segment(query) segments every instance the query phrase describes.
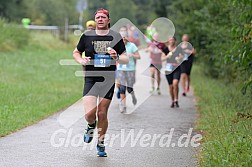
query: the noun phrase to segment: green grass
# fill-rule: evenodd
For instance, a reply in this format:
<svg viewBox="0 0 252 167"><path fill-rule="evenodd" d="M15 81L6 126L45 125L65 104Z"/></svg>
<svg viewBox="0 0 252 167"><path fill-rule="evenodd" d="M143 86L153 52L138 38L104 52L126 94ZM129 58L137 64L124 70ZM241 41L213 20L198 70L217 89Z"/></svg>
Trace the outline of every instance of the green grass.
<svg viewBox="0 0 252 167"><path fill-rule="evenodd" d="M81 66L63 66L58 63L62 59L72 59L72 51L75 46L68 45L53 38L50 34L44 33L31 33L32 37L30 44L22 50L17 50L14 52L9 52L1 53L0 58L0 132L0 136L6 135L12 132L32 124L58 111L59 111L72 104L82 96L83 80L81 77L77 78L74 74L76 70L81 70Z"/></svg>
<svg viewBox="0 0 252 167"><path fill-rule="evenodd" d="M240 87L235 85L234 83L226 84L219 80L210 79L203 75L202 68L198 66L194 66L192 77L192 85L193 85L195 94L198 98L198 108L200 115L197 128L203 131L202 151L200 157L200 166L249 166L252 164L252 110L251 95L242 95L240 91Z"/></svg>

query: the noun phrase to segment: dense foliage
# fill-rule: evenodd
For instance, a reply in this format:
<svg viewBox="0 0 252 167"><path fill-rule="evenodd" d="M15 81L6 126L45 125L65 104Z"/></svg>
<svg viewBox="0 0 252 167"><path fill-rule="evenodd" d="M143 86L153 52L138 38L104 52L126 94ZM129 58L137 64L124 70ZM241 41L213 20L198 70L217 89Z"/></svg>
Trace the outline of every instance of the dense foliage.
<svg viewBox="0 0 252 167"><path fill-rule="evenodd" d="M242 84L242 92L250 94L252 93L252 12L252 1L248 0L200 0L190 1L176 0L168 8L168 16L172 19L176 26L176 32L183 33L188 33L192 38L193 45L199 50L200 59L204 65L206 74L216 78L223 78L225 83L234 83Z"/></svg>

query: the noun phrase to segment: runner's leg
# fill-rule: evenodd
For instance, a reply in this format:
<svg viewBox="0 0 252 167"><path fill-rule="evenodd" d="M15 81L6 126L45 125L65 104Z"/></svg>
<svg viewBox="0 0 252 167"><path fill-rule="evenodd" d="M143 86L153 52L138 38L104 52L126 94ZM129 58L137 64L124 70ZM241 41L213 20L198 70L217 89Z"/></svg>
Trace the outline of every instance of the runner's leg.
<svg viewBox="0 0 252 167"><path fill-rule="evenodd" d="M157 84L158 84L157 88L159 89L160 87L161 79L161 75L159 74L161 74L160 70L156 69L157 73Z"/></svg>
<svg viewBox="0 0 252 167"><path fill-rule="evenodd" d="M94 133L94 129L96 128L96 114L97 106L96 108L97 101L97 97L93 96L84 96L83 99L84 108L85 112L85 119L87 120L88 124L84 134L84 142L86 143L90 143L92 141Z"/></svg>
<svg viewBox="0 0 252 167"><path fill-rule="evenodd" d="M99 139L97 140L102 141L104 141L104 138L107 130L108 124L108 120L107 115L109 106L111 102L111 100L104 98L100 98L98 108L97 114L98 118L98 124L97 124Z"/></svg>
<svg viewBox="0 0 252 167"><path fill-rule="evenodd" d="M178 86L179 80L175 79L173 81L173 85L172 83L173 87L174 101L178 101L178 97L179 87Z"/></svg>
<svg viewBox="0 0 252 167"><path fill-rule="evenodd" d="M151 83L151 88L150 92L151 94L154 90L155 76L155 71L156 71L155 67L150 67Z"/></svg>
<svg viewBox="0 0 252 167"><path fill-rule="evenodd" d="M93 96L84 96L83 99L84 109L85 113L85 117L86 121L90 124L93 124L94 123L96 119L97 103L97 97Z"/></svg>
<svg viewBox="0 0 252 167"><path fill-rule="evenodd" d="M185 73L181 73L181 84L183 91L183 96L186 96L186 88L187 74Z"/></svg>

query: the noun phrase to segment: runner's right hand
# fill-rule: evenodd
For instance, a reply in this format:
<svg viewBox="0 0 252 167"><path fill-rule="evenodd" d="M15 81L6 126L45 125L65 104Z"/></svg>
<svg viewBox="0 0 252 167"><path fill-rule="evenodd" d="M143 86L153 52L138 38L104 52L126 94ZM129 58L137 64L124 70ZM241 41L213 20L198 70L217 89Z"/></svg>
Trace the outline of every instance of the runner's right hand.
<svg viewBox="0 0 252 167"><path fill-rule="evenodd" d="M85 66L85 65L89 65L90 63L90 58L92 57L83 57L81 62L79 63L81 64Z"/></svg>
<svg viewBox="0 0 252 167"><path fill-rule="evenodd" d="M169 60L172 56L174 54L171 52L169 52L167 56L168 56Z"/></svg>

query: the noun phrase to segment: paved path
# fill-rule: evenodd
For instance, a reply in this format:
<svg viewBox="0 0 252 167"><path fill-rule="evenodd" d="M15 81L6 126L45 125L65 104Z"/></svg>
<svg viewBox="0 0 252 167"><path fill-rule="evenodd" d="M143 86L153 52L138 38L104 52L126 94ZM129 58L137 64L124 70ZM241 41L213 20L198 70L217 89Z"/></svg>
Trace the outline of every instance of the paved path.
<svg viewBox="0 0 252 167"><path fill-rule="evenodd" d="M5 137L0 138L0 166L4 167L9 166L13 167L20 166L69 166L73 167L78 166L85 167L100 166L109 167L113 166L118 167L122 166L137 167L149 167L192 166L197 166L196 152L196 148L191 147L190 143L188 147L182 147L178 146L179 140L183 134L188 134L190 128L194 128L194 123L196 116L194 98L190 92L187 97L180 97L180 108L176 109L169 108L171 102L168 93L167 82L162 74L161 95L149 95L150 83L150 79L148 73L149 60L147 55L141 51L142 60L138 61L137 78L135 87L138 100L138 104L134 107L131 103L131 98L127 97L128 103L128 114L121 114L118 110L118 100L114 97L109 112L109 124L106 149L108 154L108 158L100 158L96 157L95 140L90 144L83 144L83 134L86 124L83 118L83 108L81 100L77 102L64 111L56 114L34 125L21 130ZM197 133L193 131L191 137ZM171 143L168 142L171 137Z"/></svg>

